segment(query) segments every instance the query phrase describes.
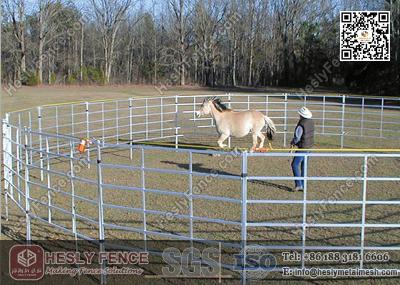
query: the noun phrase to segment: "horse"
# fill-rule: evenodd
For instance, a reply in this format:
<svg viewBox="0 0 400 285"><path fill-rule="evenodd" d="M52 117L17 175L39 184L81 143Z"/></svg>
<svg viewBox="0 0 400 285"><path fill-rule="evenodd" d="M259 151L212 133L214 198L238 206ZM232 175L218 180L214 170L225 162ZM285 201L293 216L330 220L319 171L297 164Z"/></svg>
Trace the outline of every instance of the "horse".
<svg viewBox="0 0 400 285"><path fill-rule="evenodd" d="M215 122L217 131L219 135L219 138L217 142L220 148L225 148L227 145L223 143L227 138L231 136L240 138L252 133L253 143L251 150L253 151L257 149L258 138L260 138L259 148L263 148L265 137L261 132L262 128L266 125L266 132L268 140L272 140L276 132L276 127L272 120L260 112L255 110L237 111L227 108L227 106L221 102L220 98L214 97L211 97L204 99L200 109L196 112L196 116L199 117L211 114Z"/></svg>

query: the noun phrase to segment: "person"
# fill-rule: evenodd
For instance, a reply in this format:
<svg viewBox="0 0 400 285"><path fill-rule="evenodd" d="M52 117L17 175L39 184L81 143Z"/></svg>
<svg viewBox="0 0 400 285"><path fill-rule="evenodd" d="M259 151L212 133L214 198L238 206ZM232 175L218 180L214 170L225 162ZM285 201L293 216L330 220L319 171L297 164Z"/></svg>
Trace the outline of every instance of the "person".
<svg viewBox="0 0 400 285"><path fill-rule="evenodd" d="M300 115L300 119L295 129L294 136L291 142L291 146L293 149L296 145L300 150L296 151L296 153L307 153L310 151L303 151L300 149L308 149L313 147L314 143L314 122L312 119L312 113L307 107L303 107L298 110L298 114ZM300 155L294 157L291 165L294 177L304 177L304 166L305 156ZM295 181L295 191L302 191L304 188L304 180L300 179Z"/></svg>

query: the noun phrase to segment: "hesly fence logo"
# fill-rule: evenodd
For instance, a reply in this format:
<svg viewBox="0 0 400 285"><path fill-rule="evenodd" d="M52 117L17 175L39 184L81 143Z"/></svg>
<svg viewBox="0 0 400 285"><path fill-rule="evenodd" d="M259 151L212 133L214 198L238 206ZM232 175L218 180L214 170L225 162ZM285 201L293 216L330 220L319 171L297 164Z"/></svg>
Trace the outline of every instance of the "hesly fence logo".
<svg viewBox="0 0 400 285"><path fill-rule="evenodd" d="M9 252L9 271L10 277L16 280L22 280L27 281L40 280L44 275L44 252L43 248L37 245L14 245Z"/></svg>
<svg viewBox="0 0 400 285"><path fill-rule="evenodd" d="M258 280L266 278L269 272L276 268L277 262L276 257L272 254L260 248L252 247L247 247L244 249L242 249L240 254L235 254L236 263L235 270L240 272L240 274L248 279L253 280Z"/></svg>
<svg viewBox="0 0 400 285"><path fill-rule="evenodd" d="M17 263L25 267L29 267L36 263L37 260L36 253L35 253L29 249L26 249L18 253L17 258Z"/></svg>

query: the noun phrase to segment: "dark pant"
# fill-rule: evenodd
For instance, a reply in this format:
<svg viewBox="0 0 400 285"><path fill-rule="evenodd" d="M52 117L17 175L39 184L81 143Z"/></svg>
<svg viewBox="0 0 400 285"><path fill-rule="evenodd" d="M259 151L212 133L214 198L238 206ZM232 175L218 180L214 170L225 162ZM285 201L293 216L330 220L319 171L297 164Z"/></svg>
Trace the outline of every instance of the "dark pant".
<svg viewBox="0 0 400 285"><path fill-rule="evenodd" d="M305 156L301 155L294 157L291 165L294 177L304 177L304 166ZM300 180L295 180L295 187L299 187L303 188L304 186L304 180L302 179ZM296 151L296 153L309 153L309 151Z"/></svg>

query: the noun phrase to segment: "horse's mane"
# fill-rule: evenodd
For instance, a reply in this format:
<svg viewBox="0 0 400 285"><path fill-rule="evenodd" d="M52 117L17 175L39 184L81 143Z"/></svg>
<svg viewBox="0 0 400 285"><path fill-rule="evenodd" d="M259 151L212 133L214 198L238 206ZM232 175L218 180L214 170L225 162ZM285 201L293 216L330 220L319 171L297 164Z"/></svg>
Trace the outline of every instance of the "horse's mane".
<svg viewBox="0 0 400 285"><path fill-rule="evenodd" d="M212 97L212 98L207 99L211 101L212 101L212 102L217 110L220 112L229 111L231 111L231 109L229 109L226 105L222 103L220 99L216 97Z"/></svg>

